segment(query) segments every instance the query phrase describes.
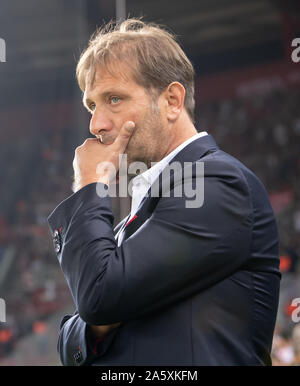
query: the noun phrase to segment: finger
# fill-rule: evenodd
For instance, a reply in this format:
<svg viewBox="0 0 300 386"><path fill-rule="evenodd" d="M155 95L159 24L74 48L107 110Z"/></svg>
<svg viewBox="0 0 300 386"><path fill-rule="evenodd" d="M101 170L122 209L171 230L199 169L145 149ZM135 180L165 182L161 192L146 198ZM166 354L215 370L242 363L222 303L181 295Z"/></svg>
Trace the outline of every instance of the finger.
<svg viewBox="0 0 300 386"><path fill-rule="evenodd" d="M87 146L89 144L94 144L92 143L99 144L101 143L98 138L87 138L82 145L83 146Z"/></svg>
<svg viewBox="0 0 300 386"><path fill-rule="evenodd" d="M124 151L131 136L133 132L135 127L135 123L132 121L127 121L122 127L119 133L119 134L113 144L116 151L120 152Z"/></svg>

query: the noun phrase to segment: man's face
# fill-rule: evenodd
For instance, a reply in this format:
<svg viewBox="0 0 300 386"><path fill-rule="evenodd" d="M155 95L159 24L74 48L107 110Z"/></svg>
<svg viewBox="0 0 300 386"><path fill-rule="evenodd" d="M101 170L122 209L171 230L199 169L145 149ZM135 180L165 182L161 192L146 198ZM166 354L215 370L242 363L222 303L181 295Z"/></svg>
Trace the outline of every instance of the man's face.
<svg viewBox="0 0 300 386"><path fill-rule="evenodd" d="M158 161L162 158L164 145L166 146L167 142L167 120L162 115L160 111L160 98L158 97L156 101L140 86L132 79L129 68L120 65L117 71L113 75L101 67L96 72L95 80L92 85L88 81L84 95L84 103L91 112L92 116L90 123L90 132L96 136L102 135L103 144L108 145L114 142L121 128L126 121L133 121L136 126L133 134L128 143L126 150L128 164L135 161L141 161L150 166L150 162L154 162Z"/></svg>

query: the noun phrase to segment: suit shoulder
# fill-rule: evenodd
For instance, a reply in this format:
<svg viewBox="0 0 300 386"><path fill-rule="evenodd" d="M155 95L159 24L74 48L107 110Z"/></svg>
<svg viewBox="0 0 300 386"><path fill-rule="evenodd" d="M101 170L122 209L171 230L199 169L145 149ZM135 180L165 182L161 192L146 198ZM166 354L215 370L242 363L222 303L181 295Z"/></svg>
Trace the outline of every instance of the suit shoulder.
<svg viewBox="0 0 300 386"><path fill-rule="evenodd" d="M246 191L249 190L249 184L246 175L247 173L251 173L254 175L244 164L234 157L227 153L219 149L209 153L203 157L196 162L204 162L204 177L209 178L209 177L218 178L221 180L225 180L228 184L237 184L242 185Z"/></svg>
<svg viewBox="0 0 300 386"><path fill-rule="evenodd" d="M212 171L220 175L224 175L228 174L228 176L233 175L239 175L250 188L250 184L255 182L265 189L265 188L262 182L254 172L250 169L242 162L233 156L221 150L218 150L209 154L202 159L198 160L205 162L205 166L208 173Z"/></svg>
<svg viewBox="0 0 300 386"><path fill-rule="evenodd" d="M232 175L240 176L240 179L247 187L252 202L254 206L257 206L258 204L263 205L267 208L272 212L271 206L266 188L263 183L256 174L243 163L239 160L233 156L221 150L220 150L208 155L206 166L207 173L211 169L216 172L223 175Z"/></svg>

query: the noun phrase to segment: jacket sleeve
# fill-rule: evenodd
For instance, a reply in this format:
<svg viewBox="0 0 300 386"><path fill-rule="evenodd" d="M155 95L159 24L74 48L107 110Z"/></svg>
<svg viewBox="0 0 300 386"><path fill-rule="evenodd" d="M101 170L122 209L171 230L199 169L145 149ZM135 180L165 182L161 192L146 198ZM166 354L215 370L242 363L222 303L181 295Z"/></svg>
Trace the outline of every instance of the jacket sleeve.
<svg viewBox="0 0 300 386"><path fill-rule="evenodd" d="M180 197L173 197L171 192L170 197L161 197L152 215L144 222L142 226L118 247L112 231L113 216L108 195L99 197L96 183L86 186L68 198L57 207L48 219L53 234L56 229L61 229L61 247L58 253L58 258L74 299L80 317L89 324L102 325L122 322L155 312L203 290L230 275L242 266L249 256L252 231L252 205L248 185L241 171L230 164L214 161L205 166L204 199L202 206L195 208L186 208L187 198L184 194ZM194 177L188 182L191 186L195 184Z"/></svg>
<svg viewBox="0 0 300 386"><path fill-rule="evenodd" d="M101 357L109 347L118 329L111 330L108 334L106 334L97 346L97 351L94 350L93 343L88 335L87 329L88 327L87 323L83 321L77 312L73 315L65 315L60 324L60 329L57 347L61 362L65 366L85 366L90 364L94 361L96 357Z"/></svg>
<svg viewBox="0 0 300 386"><path fill-rule="evenodd" d="M60 324L60 330L58 339L57 350L59 354L61 362L64 366L83 366L88 365L93 362L95 358L103 355L111 343L115 334L113 330L104 336L100 344L97 345L97 350L95 353L95 347L93 347L93 343L88 335L88 326L80 317L77 311L72 315L65 315ZM123 224L124 220L118 224L114 230L115 235Z"/></svg>

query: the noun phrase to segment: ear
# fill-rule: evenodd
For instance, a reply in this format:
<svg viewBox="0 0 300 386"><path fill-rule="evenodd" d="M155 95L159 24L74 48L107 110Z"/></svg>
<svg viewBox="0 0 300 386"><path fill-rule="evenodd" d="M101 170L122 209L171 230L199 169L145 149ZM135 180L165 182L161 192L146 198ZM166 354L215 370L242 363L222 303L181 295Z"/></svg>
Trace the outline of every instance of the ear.
<svg viewBox="0 0 300 386"><path fill-rule="evenodd" d="M185 90L184 86L181 83L177 82L172 82L167 88L164 93L165 95L166 104L167 112L167 119L171 121L173 121L177 120L184 106Z"/></svg>

